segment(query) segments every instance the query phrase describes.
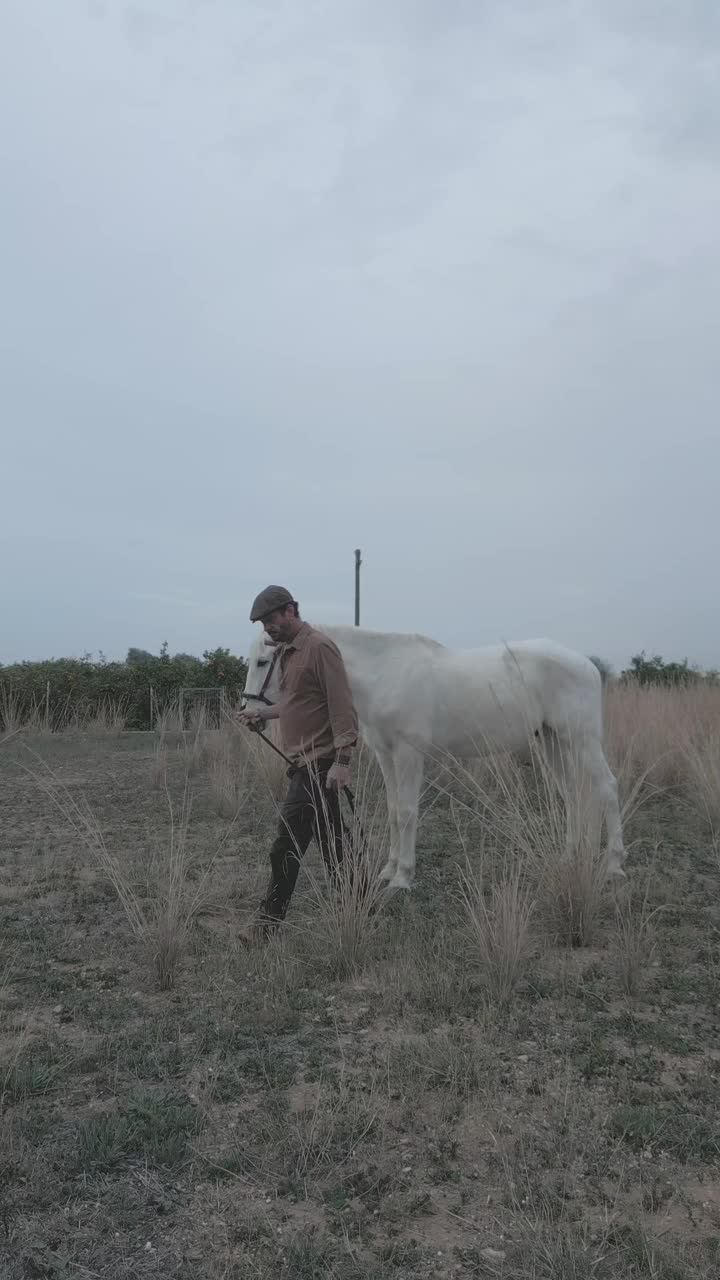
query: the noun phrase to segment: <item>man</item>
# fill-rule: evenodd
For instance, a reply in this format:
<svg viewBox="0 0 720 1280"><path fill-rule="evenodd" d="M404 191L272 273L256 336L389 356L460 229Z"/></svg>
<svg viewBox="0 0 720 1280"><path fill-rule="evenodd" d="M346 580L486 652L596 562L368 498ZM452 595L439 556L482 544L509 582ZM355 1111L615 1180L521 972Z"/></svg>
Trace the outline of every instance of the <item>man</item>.
<svg viewBox="0 0 720 1280"><path fill-rule="evenodd" d="M336 879L343 857L343 824L340 809L340 792L348 784L352 749L358 741L358 719L342 657L335 643L301 620L297 603L287 589L272 584L255 598L250 615L251 622L260 622L271 639L279 646L280 696L275 706L258 705L239 714L241 723L260 729L264 721L279 718L284 751L294 763L289 772L290 783L281 811L278 833L270 851L271 875L266 895L253 922L239 939L246 945L266 940L285 917L296 883L300 862L314 833L331 876Z"/></svg>

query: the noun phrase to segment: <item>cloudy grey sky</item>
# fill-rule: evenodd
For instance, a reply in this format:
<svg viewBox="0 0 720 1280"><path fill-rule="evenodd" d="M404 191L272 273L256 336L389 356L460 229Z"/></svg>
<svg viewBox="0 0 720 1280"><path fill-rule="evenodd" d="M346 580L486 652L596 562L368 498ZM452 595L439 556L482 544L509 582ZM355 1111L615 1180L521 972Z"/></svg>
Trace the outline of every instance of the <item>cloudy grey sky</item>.
<svg viewBox="0 0 720 1280"><path fill-rule="evenodd" d="M221 644L244 654L252 637L249 601L269 580L290 585L310 619L352 621L354 547L363 549L363 622L370 627L423 631L457 646L543 634L622 664L638 648L720 665L720 502L720 5L714 0L78 0L5 0L0 18L0 379L2 446L0 661L98 651L121 657L129 645L196 652Z"/></svg>

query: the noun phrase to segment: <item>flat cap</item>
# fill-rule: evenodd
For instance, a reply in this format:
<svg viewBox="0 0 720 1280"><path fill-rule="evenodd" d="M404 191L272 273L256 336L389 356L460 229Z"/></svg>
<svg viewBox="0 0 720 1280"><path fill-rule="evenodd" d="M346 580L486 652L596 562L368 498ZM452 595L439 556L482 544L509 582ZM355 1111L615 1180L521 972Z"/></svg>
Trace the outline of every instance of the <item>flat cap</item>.
<svg viewBox="0 0 720 1280"><path fill-rule="evenodd" d="M253 622L260 621L274 611L296 603L293 596L286 588L276 585L269 585L254 599L249 618Z"/></svg>

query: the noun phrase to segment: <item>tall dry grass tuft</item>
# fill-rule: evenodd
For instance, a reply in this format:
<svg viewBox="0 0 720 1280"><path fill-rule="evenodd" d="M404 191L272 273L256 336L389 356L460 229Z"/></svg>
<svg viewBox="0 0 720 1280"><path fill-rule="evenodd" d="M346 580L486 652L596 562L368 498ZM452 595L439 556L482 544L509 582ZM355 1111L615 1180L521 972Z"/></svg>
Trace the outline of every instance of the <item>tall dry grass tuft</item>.
<svg viewBox="0 0 720 1280"><path fill-rule="evenodd" d="M121 699L103 698L92 710L82 722L82 727L86 733L96 736L117 736L125 730L128 716L128 709L127 700Z"/></svg>
<svg viewBox="0 0 720 1280"><path fill-rule="evenodd" d="M282 750L278 720L268 721L262 735L251 731L238 723L235 712L226 711L220 738L231 746L224 749L230 751L235 759L242 763L243 771L247 770L247 780L253 779L268 795L273 805L278 805L286 792L288 764L272 748L271 743Z"/></svg>
<svg viewBox="0 0 720 1280"><path fill-rule="evenodd" d="M183 743L184 737L181 725L178 700L176 698L163 706L156 715L154 727L157 734L152 758L151 777L154 787L166 787L168 768L171 751Z"/></svg>
<svg viewBox="0 0 720 1280"><path fill-rule="evenodd" d="M306 937L316 960L338 977L353 976L365 967L382 918L381 909L387 898L386 886L379 878L379 870L387 860L389 844L389 824L383 788L379 783L376 766L366 749L362 748L358 755L357 774L353 783L354 812L350 812L347 801L341 797L341 810L346 828L343 863L338 874L334 876L322 861L320 873L316 872L307 856L303 859L301 873L310 889L311 914Z"/></svg>
<svg viewBox="0 0 720 1280"><path fill-rule="evenodd" d="M0 719L3 737L8 737L17 733L22 729L25 722L20 699L16 691L3 682L0 686Z"/></svg>
<svg viewBox="0 0 720 1280"><path fill-rule="evenodd" d="M160 990L168 990L173 988L181 959L185 951L192 920L204 901L203 885L191 888L188 877L193 860L188 847L188 833L191 805L187 791L185 791L178 820L176 822L171 799L168 793L170 820L169 842L167 848L153 863L154 897L150 923L152 928L145 938L153 953L153 960Z"/></svg>
<svg viewBox="0 0 720 1280"><path fill-rule="evenodd" d="M477 970L487 996L492 1002L502 1005L508 1004L533 954L532 920L536 904L532 890L517 863L502 872L499 879L492 880L482 866L474 868L466 854L466 866L460 869L459 897L464 913L464 921L461 932L467 946L466 961Z"/></svg>
<svg viewBox="0 0 720 1280"><path fill-rule="evenodd" d="M685 750L686 761L689 778L689 793L692 801L706 818L715 844L720 843L720 726L713 726L705 729L705 733L698 733L688 743Z"/></svg>
<svg viewBox="0 0 720 1280"><path fill-rule="evenodd" d="M630 888L619 897L615 907L615 959L620 986L626 997L635 998L641 991L644 974L652 962L656 947L656 941L652 927L653 919L664 909L662 905L650 910L648 900L651 879L648 875L644 896L638 907L635 907L635 896Z"/></svg>
<svg viewBox="0 0 720 1280"><path fill-rule="evenodd" d="M248 773L251 768L251 763L246 745L239 734L229 732L224 728L217 737L212 751L208 756L208 781L209 793L215 809L221 817L231 820L236 818L250 798L251 790Z"/></svg>
<svg viewBox="0 0 720 1280"><path fill-rule="evenodd" d="M4 740L21 732L36 736L42 736L52 733L53 727L45 700L34 700L29 706L11 686L0 684L0 740Z"/></svg>
<svg viewBox="0 0 720 1280"><path fill-rule="evenodd" d="M152 757L151 774L151 778L152 782L155 787L165 787L167 783L168 761L168 755L166 747L158 740L155 745Z"/></svg>
<svg viewBox="0 0 720 1280"><path fill-rule="evenodd" d="M186 776L191 776L199 773L203 769L208 757L206 715L205 707L201 704L193 706L188 730L182 730L182 753Z"/></svg>
<svg viewBox="0 0 720 1280"><path fill-rule="evenodd" d="M219 729L208 729L204 707L199 703L193 709L192 725L187 729L181 730L177 705L166 708L156 721L157 739L151 767L151 777L156 786L164 785L169 761L175 755L180 759L186 778L199 777L206 781L211 802L220 817L234 819L258 787L269 796L271 803L277 804L284 794L287 784L287 766L259 736L240 726L230 712L224 712L224 721Z"/></svg>
<svg viewBox="0 0 720 1280"><path fill-rule="evenodd" d="M520 867L526 883L531 883L537 903L536 914L556 941L575 946L591 944L606 889L606 863L596 822L592 818L585 785L571 799L574 837L569 846L565 791L560 788L562 781L543 743L530 737L526 764L505 755L495 756L486 749L479 763L454 760L452 766L456 804L481 820L492 833L496 859L507 869L500 878L507 901L519 912L523 901L521 881L515 881L513 868ZM575 764L574 773L582 779L581 769Z"/></svg>
<svg viewBox="0 0 720 1280"><path fill-rule="evenodd" d="M267 721L262 734L252 732L238 725L236 721L232 721L233 731L242 744L252 774L259 785L265 790L273 804L279 803L284 796L287 786L288 763L272 748L283 749L279 720Z"/></svg>
<svg viewBox="0 0 720 1280"><path fill-rule="evenodd" d="M543 862L540 889L541 910L549 933L559 943L573 947L591 946L594 940L607 887L605 861L600 849L586 836L567 855L562 856L554 849Z"/></svg>
<svg viewBox="0 0 720 1280"><path fill-rule="evenodd" d="M71 826L115 891L134 935L144 946L151 961L161 990L168 990L174 985L193 921L208 899L209 879L219 848L200 875L195 875L194 860L189 850L188 835L191 805L187 787L177 818L170 796L166 791L169 810L169 833L167 845L151 858L145 895L140 894L127 869L108 848L97 819L87 804L78 802L44 762L40 761L41 770L26 770Z"/></svg>
<svg viewBox="0 0 720 1280"><path fill-rule="evenodd" d="M183 728L181 719L178 699L174 698L162 706L156 714L154 727L162 744L166 746L180 743L183 738Z"/></svg>

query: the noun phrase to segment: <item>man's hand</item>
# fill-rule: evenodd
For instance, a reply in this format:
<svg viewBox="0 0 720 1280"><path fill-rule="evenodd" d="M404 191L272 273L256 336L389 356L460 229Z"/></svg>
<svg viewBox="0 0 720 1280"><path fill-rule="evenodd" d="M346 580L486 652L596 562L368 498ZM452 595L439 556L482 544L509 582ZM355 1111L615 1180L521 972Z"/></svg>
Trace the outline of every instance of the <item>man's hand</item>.
<svg viewBox="0 0 720 1280"><path fill-rule="evenodd" d="M261 732L266 718L257 710L243 710L238 713L238 721L244 726L256 732Z"/></svg>
<svg viewBox="0 0 720 1280"><path fill-rule="evenodd" d="M335 762L327 773L326 789L339 792L348 784L350 772L349 766Z"/></svg>

